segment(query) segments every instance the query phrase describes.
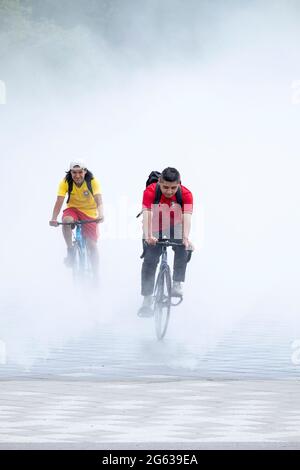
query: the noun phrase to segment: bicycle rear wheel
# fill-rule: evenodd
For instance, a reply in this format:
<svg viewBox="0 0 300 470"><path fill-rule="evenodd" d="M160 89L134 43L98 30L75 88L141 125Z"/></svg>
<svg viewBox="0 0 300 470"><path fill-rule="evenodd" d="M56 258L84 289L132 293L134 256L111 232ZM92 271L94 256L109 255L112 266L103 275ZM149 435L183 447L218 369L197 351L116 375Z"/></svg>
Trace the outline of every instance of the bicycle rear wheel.
<svg viewBox="0 0 300 470"><path fill-rule="evenodd" d="M158 340L162 340L166 333L168 327L170 314L171 304L171 279L170 268L168 267L159 272L156 283L154 293L154 314L156 335Z"/></svg>

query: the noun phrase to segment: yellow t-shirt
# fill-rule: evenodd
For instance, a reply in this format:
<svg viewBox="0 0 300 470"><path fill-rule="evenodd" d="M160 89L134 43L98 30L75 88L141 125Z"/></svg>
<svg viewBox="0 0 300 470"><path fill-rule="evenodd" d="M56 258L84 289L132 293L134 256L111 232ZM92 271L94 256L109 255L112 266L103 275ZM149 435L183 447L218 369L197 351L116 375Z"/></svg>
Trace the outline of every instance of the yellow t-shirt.
<svg viewBox="0 0 300 470"><path fill-rule="evenodd" d="M101 188L100 184L97 179L91 179L91 184L93 191L93 195L90 192L88 189L86 181L84 181L81 187L77 187L74 182L69 202L67 205L68 209L70 207L76 208L81 211L88 216L96 219L98 215L97 211L97 207L93 196L101 194ZM68 183L64 179L60 182L57 195L65 197L68 192Z"/></svg>

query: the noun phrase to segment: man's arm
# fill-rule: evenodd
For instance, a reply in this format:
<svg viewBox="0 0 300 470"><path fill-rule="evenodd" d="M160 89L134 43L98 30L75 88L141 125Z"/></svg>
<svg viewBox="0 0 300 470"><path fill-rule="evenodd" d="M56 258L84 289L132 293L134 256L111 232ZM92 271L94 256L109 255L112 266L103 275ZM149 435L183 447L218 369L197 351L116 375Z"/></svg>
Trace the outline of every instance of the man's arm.
<svg viewBox="0 0 300 470"><path fill-rule="evenodd" d="M52 217L50 222L48 223L52 226L57 226L57 218L61 210L64 200L64 196L57 196L57 198L56 202L54 206Z"/></svg>
<svg viewBox="0 0 300 470"><path fill-rule="evenodd" d="M94 197L95 202L96 202L98 214L98 219L99 217L101 223L102 222L104 221L104 213L103 204L102 195L100 194L96 194Z"/></svg>
<svg viewBox="0 0 300 470"><path fill-rule="evenodd" d="M191 228L191 220L192 214L187 212L183 213L183 244L185 245L186 249L188 249L190 245L189 237Z"/></svg>
<svg viewBox="0 0 300 470"><path fill-rule="evenodd" d="M155 245L157 241L157 240L154 236L153 238L152 227L152 211L149 209L143 209L143 237L146 242L151 245Z"/></svg>

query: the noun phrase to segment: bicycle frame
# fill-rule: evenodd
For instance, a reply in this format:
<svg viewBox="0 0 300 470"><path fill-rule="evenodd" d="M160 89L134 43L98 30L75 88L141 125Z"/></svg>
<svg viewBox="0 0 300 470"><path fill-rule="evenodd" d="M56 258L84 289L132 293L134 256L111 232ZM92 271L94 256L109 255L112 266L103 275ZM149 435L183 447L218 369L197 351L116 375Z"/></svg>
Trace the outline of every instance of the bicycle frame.
<svg viewBox="0 0 300 470"><path fill-rule="evenodd" d="M82 220L70 222L59 222L58 225L67 225L71 226L72 230L72 244L76 250L76 254L75 261L73 267L73 275L75 280L82 278L91 278L93 275L89 253L87 249L86 239L83 234L82 227L83 224L92 223L96 223L100 222L100 219L93 220Z"/></svg>
<svg viewBox="0 0 300 470"><path fill-rule="evenodd" d="M178 243L168 239L162 239L157 242L157 244L162 246L161 260L158 274L156 279L154 293L154 315L156 335L158 340L162 340L166 333L168 326L170 315L171 306L178 306L183 300L182 296L177 303L172 303L171 284L171 275L170 268L168 264L167 253L167 248L170 246L183 246L182 243Z"/></svg>
<svg viewBox="0 0 300 470"><path fill-rule="evenodd" d="M169 270L168 260L167 255L167 248L169 247L178 246L182 246L182 243L174 242L169 239L165 239L167 240L162 239L157 242L157 244L162 246L162 251L159 272L161 272L165 270ZM175 303L171 301L171 306L178 306L183 300L183 298L181 298Z"/></svg>
<svg viewBox="0 0 300 470"><path fill-rule="evenodd" d="M80 224L76 224L75 234L73 230L73 244L74 246L78 245L77 246L79 261L79 268L81 275L84 275L87 270L89 270L88 261L87 248L86 244L86 240L82 232L82 225Z"/></svg>
<svg viewBox="0 0 300 470"><path fill-rule="evenodd" d="M162 249L161 259L160 266L160 270L162 270L166 268L167 265L168 267L167 254L167 246L163 246Z"/></svg>

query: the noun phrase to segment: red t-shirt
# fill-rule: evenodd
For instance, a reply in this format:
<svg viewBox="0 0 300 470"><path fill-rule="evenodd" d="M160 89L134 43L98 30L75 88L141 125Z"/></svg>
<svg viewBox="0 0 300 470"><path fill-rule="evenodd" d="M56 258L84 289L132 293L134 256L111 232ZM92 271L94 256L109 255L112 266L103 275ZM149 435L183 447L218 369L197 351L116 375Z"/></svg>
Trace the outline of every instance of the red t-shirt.
<svg viewBox="0 0 300 470"><path fill-rule="evenodd" d="M144 190L143 197L143 209L151 209L153 214L152 223L152 229L153 233L157 233L159 230L159 213L161 213L161 229L164 231L169 230L172 220L174 220L174 226L182 225L182 213L192 213L193 209L193 195L187 188L181 185L182 197L182 208L177 202L176 195L172 196L172 198L168 198L162 195L158 207L154 207L155 194L156 190L156 183L152 183ZM178 239L182 237L174 237Z"/></svg>

